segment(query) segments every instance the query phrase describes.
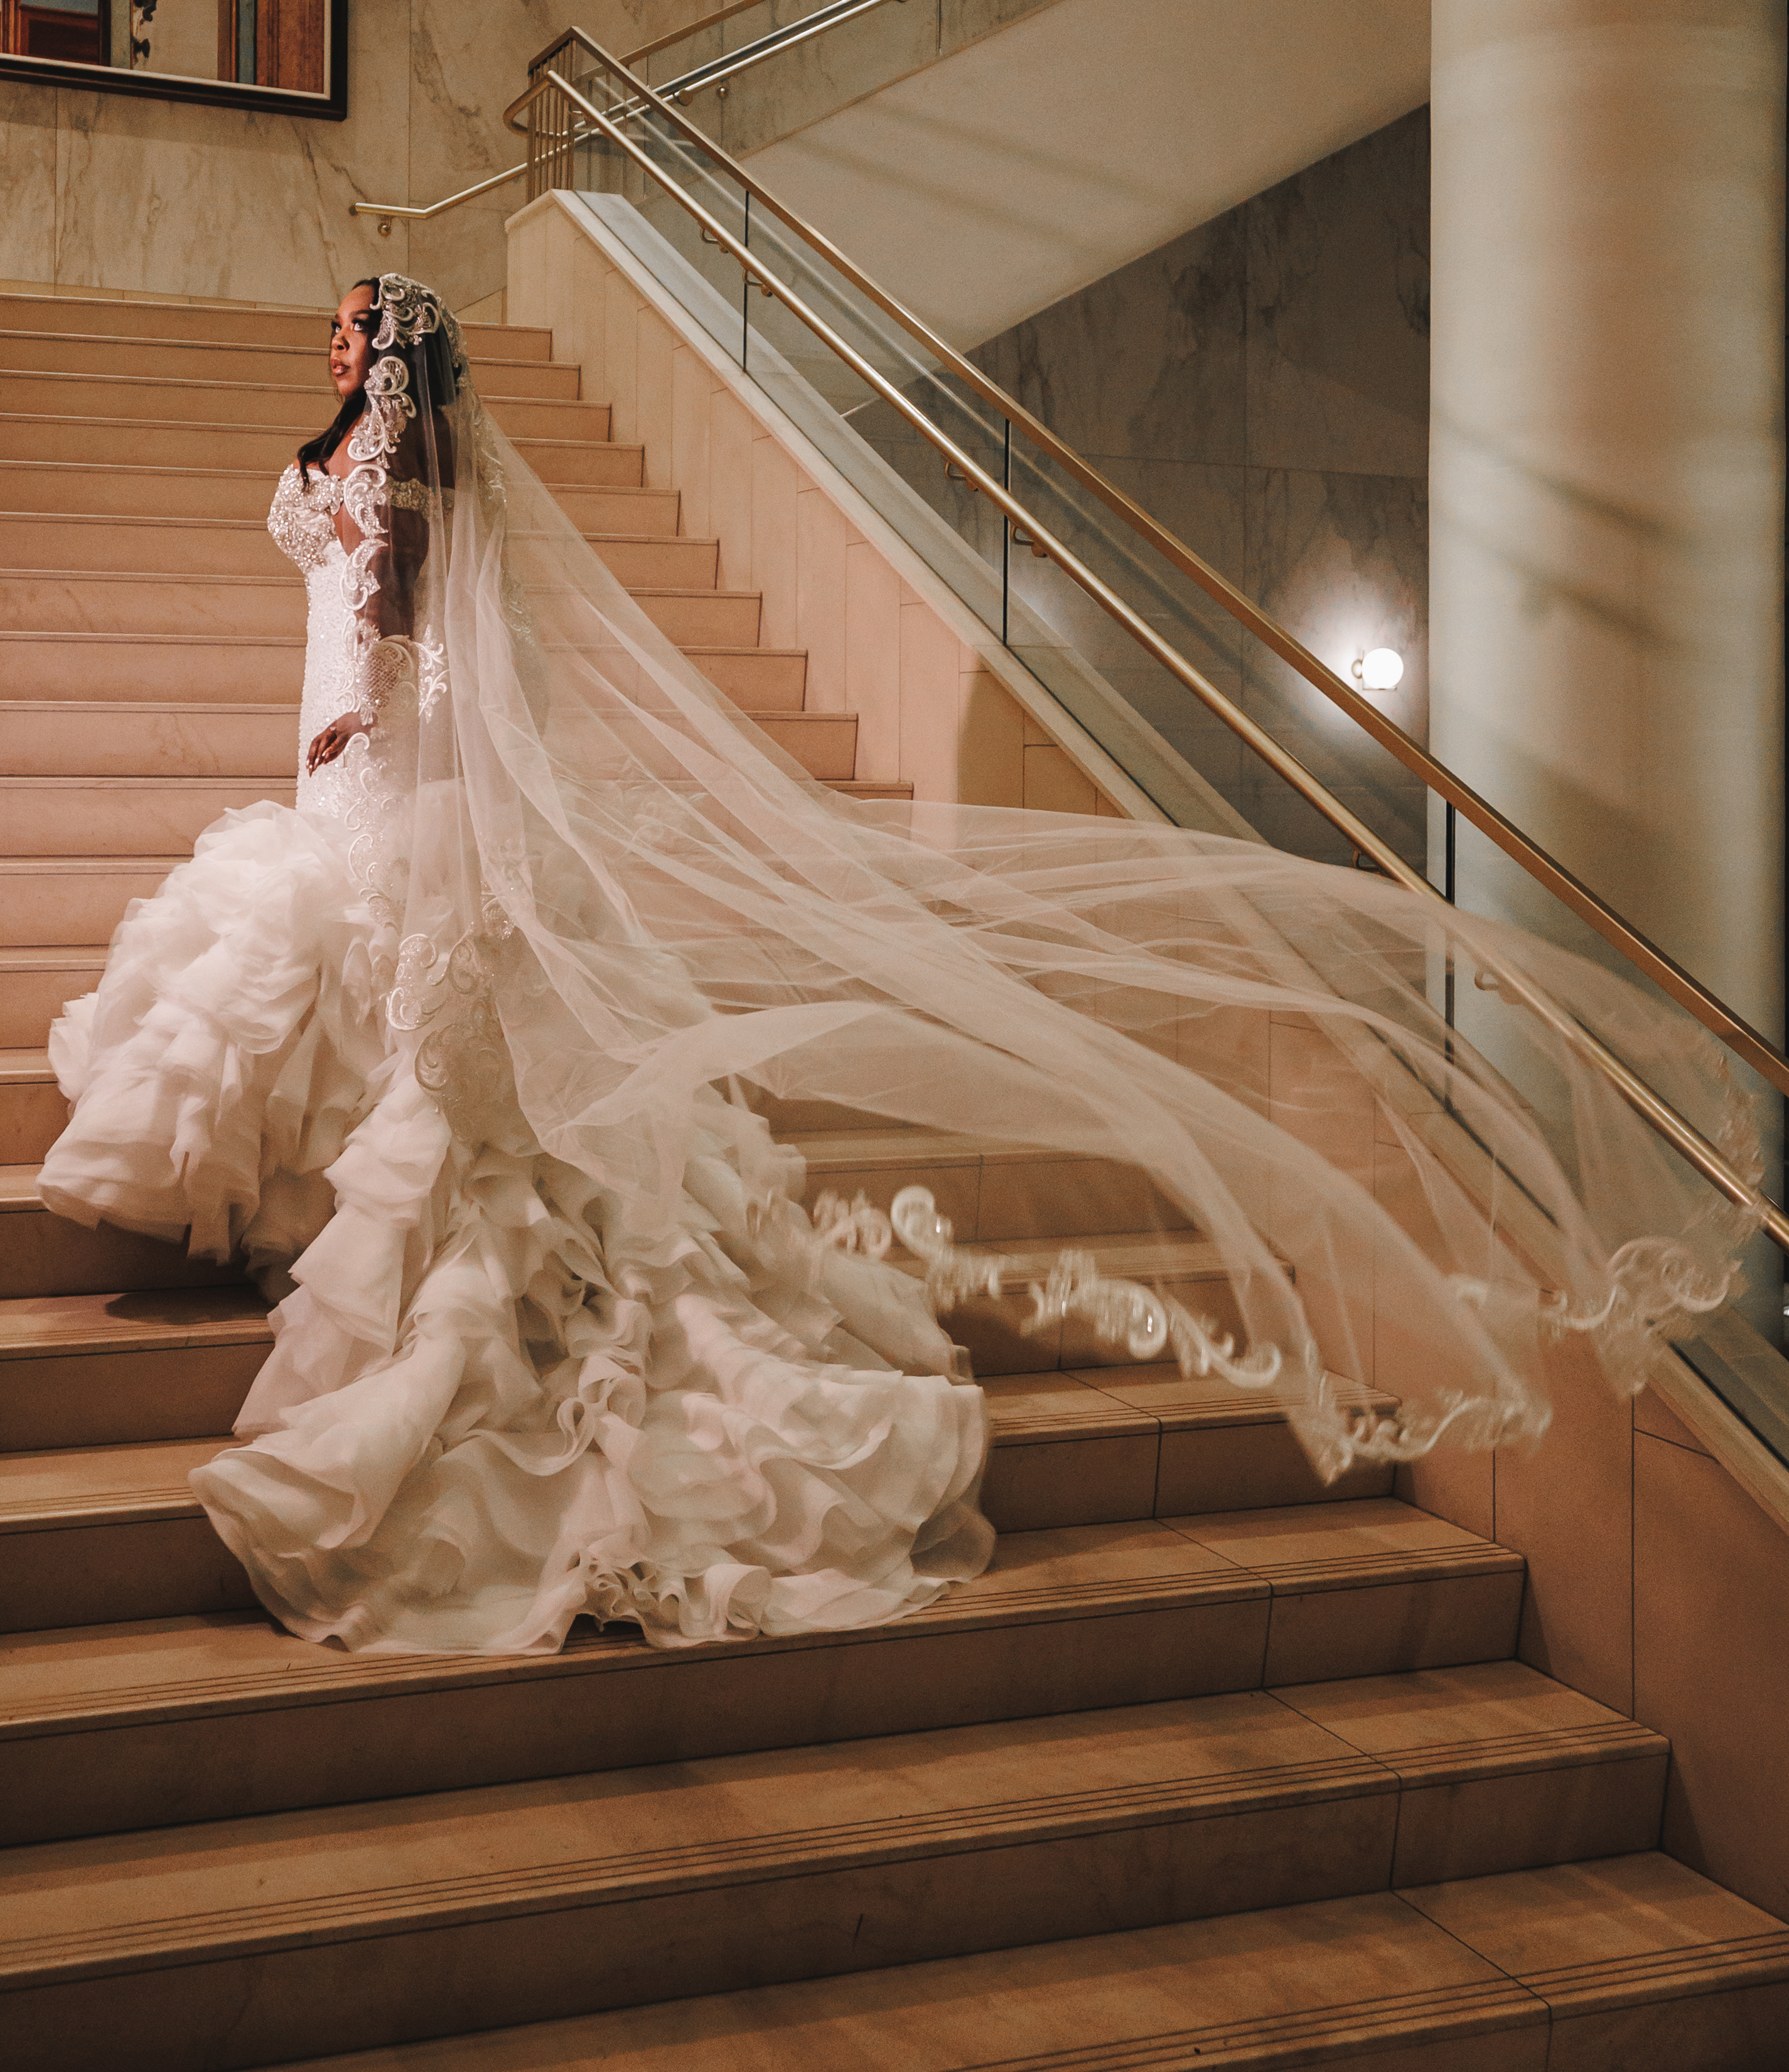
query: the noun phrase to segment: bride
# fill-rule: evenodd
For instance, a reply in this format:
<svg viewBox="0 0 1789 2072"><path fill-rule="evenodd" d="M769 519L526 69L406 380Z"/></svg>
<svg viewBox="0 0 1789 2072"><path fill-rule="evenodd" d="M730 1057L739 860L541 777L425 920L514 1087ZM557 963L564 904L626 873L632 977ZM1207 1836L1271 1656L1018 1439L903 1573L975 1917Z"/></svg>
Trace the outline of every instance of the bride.
<svg viewBox="0 0 1789 2072"><path fill-rule="evenodd" d="M1639 1385L1651 1330L1725 1293L1745 1219L1718 1214L1614 1096L1536 1026L1524 1037L1539 1111L1446 1030L1428 1000L1434 960L1494 951L1614 1045L1686 1114L1756 1166L1755 1137L1708 1041L1594 967L1355 874L1166 827L987 808L845 803L815 784L722 701L627 596L479 406L456 322L431 290L393 273L350 291L331 332L339 414L282 475L268 522L310 598L297 804L232 810L118 929L98 992L70 1005L50 1040L72 1116L39 1181L51 1209L243 1259L272 1297L274 1344L225 1450L191 1481L266 1607L295 1634L360 1650L504 1652L557 1647L576 1616L635 1622L659 1645L862 1626L903 1616L986 1564L993 1535L975 1507L987 1441L983 1400L935 1314L987 1274L911 1194L896 1220L928 1274L888 1264L889 1225L872 1211L802 1211L802 1169L750 1104L781 1096L1137 1167L1222 1256L1248 1346L1067 1256L1034 1301L1246 1387L1273 1382L1320 1470L1542 1433L1540 1326L1598 1329L1614 1379ZM1274 1010L1311 1017L1372 1079L1421 1186L1400 1221L1353 1175L1272 1123L1215 1062L1238 1028ZM1330 1374L1363 1375L1376 1314L1421 1342L1425 1375L1385 1416L1339 1401ZM1438 1154L1421 1112L1443 1105L1477 1163Z"/></svg>

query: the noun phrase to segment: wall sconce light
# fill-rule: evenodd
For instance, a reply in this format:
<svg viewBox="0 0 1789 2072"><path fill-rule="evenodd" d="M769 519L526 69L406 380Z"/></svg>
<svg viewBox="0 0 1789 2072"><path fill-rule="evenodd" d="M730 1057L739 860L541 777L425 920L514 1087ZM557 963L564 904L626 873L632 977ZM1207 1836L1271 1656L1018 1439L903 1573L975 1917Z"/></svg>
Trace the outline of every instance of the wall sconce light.
<svg viewBox="0 0 1789 2072"><path fill-rule="evenodd" d="M1395 688L1401 680L1404 665L1401 656L1395 650L1381 647L1367 652L1352 664L1351 673L1356 681L1368 691L1388 691Z"/></svg>

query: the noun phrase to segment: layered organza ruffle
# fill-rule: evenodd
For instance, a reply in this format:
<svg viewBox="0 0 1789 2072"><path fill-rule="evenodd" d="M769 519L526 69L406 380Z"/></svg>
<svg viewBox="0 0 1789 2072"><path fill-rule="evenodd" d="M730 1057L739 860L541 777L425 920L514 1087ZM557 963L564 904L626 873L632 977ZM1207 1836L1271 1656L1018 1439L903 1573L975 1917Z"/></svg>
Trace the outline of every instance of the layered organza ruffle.
<svg viewBox="0 0 1789 2072"><path fill-rule="evenodd" d="M75 1113L43 1170L44 1199L60 1213L178 1239L219 1256L245 1245L266 1278L292 1289L272 1314L277 1341L238 1420L248 1442L195 1474L192 1486L269 1610L299 1634L366 1650L512 1652L555 1648L579 1613L635 1622L660 1644L872 1625L916 1609L986 1564L993 1536L974 1506L986 1445L981 1393L948 1379L954 1354L914 1281L871 1261L819 1247L787 1193L747 1192L740 1174L777 1166L799 1197L799 1162L775 1148L761 1120L711 1094L699 1105L683 1187L674 1203L637 1202L541 1150L521 1120L474 1149L385 1046L372 974L389 947L353 886L335 827L264 804L227 816L119 931L102 985L56 1025L53 1059Z"/></svg>

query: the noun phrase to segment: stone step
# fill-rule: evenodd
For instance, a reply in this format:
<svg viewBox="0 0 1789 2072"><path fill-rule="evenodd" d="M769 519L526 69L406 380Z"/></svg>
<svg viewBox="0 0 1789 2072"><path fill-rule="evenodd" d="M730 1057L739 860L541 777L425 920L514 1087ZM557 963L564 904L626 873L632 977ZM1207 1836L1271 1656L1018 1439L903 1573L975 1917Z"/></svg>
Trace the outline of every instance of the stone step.
<svg viewBox="0 0 1789 2072"><path fill-rule="evenodd" d="M295 712L302 693L305 644L302 631L248 637L220 628L203 635L116 631L109 627L93 631L23 632L0 629L0 668L11 697L29 702L179 704L260 704Z"/></svg>
<svg viewBox="0 0 1789 2072"><path fill-rule="evenodd" d="M0 619L20 634L94 633L209 637L214 641L271 637L298 643L301 662L307 598L302 582L289 569L261 576L47 570L0 573ZM653 623L677 644L752 646L757 642L760 594L682 585L634 586L633 593ZM657 551L685 543L652 542ZM15 680L8 688L23 691L23 682Z"/></svg>
<svg viewBox="0 0 1789 2072"><path fill-rule="evenodd" d="M648 1647L635 1629L577 1627L560 1654L502 1659L353 1655L294 1638L260 1613L118 1621L37 1634L0 1655L0 1757L11 1786L0 1801L0 1839L7 1844L435 1790L709 1756L1252 1688L1259 1675L1266 1600L1261 1584L1156 1524L1014 1534L1001 1540L991 1570L910 1618L882 1628L666 1651ZM100 1731L116 1758L84 1802L78 1788L78 1742ZM105 1530L127 1539L148 1522L125 1517ZM0 1534L13 1552L43 1535Z"/></svg>
<svg viewBox="0 0 1789 2072"><path fill-rule="evenodd" d="M0 1453L129 1445L151 1440L204 1440L215 1446L229 1429L272 1342L265 1302L251 1286L209 1288L0 1301Z"/></svg>
<svg viewBox="0 0 1789 2072"><path fill-rule="evenodd" d="M111 631L27 633L0 630L0 672L13 698L26 702L262 703L296 709L302 687L305 648L302 632L245 637L215 631L208 635ZM803 709L806 651L760 649L753 645L689 644L684 648L695 665L743 709L754 713Z"/></svg>
<svg viewBox="0 0 1789 2072"><path fill-rule="evenodd" d="M756 645L761 616L761 593L751 591L653 586L635 589L631 593L658 629L679 647L748 648Z"/></svg>
<svg viewBox="0 0 1789 2072"><path fill-rule="evenodd" d="M182 1248L105 1227L93 1231L48 1213L39 1201L36 1189L37 1164L0 1166L0 1301L27 1297L86 1294L240 1284L243 1276L235 1265L190 1260Z"/></svg>
<svg viewBox="0 0 1789 2072"><path fill-rule="evenodd" d="M160 782L253 777L264 780L262 796L282 796L281 781L290 789L299 737L298 713L294 705L128 703L121 701L23 701L0 703L0 788L9 778L71 783L85 778L153 779ZM798 702L793 711L761 710L758 724L816 777L850 777L854 766L856 714L801 713ZM12 831L31 825L31 796L0 790L0 812L21 804L21 818L6 823L17 853L48 853ZM71 835L83 824L72 793L68 800Z"/></svg>
<svg viewBox="0 0 1789 2072"><path fill-rule="evenodd" d="M1346 2065L1367 2072L1540 2072L1544 2065L1643 2072L1755 2072L1775 2062L1789 1992L1789 1928L1665 1855L1636 1855L1240 1914L660 2004L290 2064L278 2072L831 2072L845 2066L922 2072L1174 2072L1208 2064L1233 2072L1285 2072L1290 2066Z"/></svg>
<svg viewBox="0 0 1789 2072"><path fill-rule="evenodd" d="M788 713L779 714L765 712L755 715L755 723L766 735L812 777L821 781L851 781L855 770L858 718L855 713Z"/></svg>
<svg viewBox="0 0 1789 2072"><path fill-rule="evenodd" d="M510 434L518 451L543 482L554 487L640 486L644 482L644 446L565 436L539 437Z"/></svg>
<svg viewBox="0 0 1789 2072"><path fill-rule="evenodd" d="M702 674L743 711L754 714L800 710L804 707L808 656L806 650L782 650L751 647L720 647L688 644L681 650Z"/></svg>
<svg viewBox="0 0 1789 2072"><path fill-rule="evenodd" d="M39 413L10 409L0 412L0 458L22 463L145 468L191 467L197 456L210 468L256 474L264 482L269 502L274 480L318 426L308 424L270 427L179 421L122 420L112 417ZM639 486L644 479L643 446L575 436L515 436L516 447L544 481L553 486Z"/></svg>
<svg viewBox="0 0 1789 2072"><path fill-rule="evenodd" d="M792 1980L1386 1890L1405 1860L1445 1853L1465 1877L1501 1869L1510 1827L1565 1851L1607 1832L1656 1834L1666 1745L1611 1715L1561 1729L1568 1790L1539 1746L1521 1770L1458 1748L1445 1785L1413 1782L1279 1697L1257 1691L681 1762L341 1808L282 1812L102 1839L43 1843L0 1858L0 1984L8 1992L10 2062L23 2068L115 2066L118 2037L131 2036L134 2072L251 2066L274 2058ZM1549 1737L1517 1702L1531 1743ZM1461 1725L1479 1709L1462 1693Z"/></svg>
<svg viewBox="0 0 1789 2072"><path fill-rule="evenodd" d="M13 858L103 858L140 857L189 850L200 832L227 810L269 799L290 807L294 801L297 781L294 778L74 776L0 777L0 819Z"/></svg>
<svg viewBox="0 0 1789 2072"><path fill-rule="evenodd" d="M152 520L194 520L220 525L234 521L264 527L276 477L271 470L195 467L102 467L76 462L0 460L0 511ZM590 532L676 537L679 532L680 495L677 490L615 485L561 485L554 493L574 523Z"/></svg>
<svg viewBox="0 0 1789 2072"><path fill-rule="evenodd" d="M314 349L320 331L326 340L329 310L268 310L240 303L170 302L94 296L50 296L10 291L0 294L0 330L106 335L118 338L183 339L208 344L237 343ZM549 360L553 334L547 327L471 323L462 326L467 346L474 356Z"/></svg>
<svg viewBox="0 0 1789 2072"><path fill-rule="evenodd" d="M49 700L0 702L0 773L6 776L57 777L100 776L256 777L291 779L299 746L298 710L296 705Z"/></svg>
<svg viewBox="0 0 1789 2072"><path fill-rule="evenodd" d="M68 1108L51 1070L47 1051L40 1048L0 1049L0 1166L39 1163L65 1124ZM6 978L0 976L0 990L5 989Z"/></svg>
<svg viewBox="0 0 1789 2072"><path fill-rule="evenodd" d="M1240 1392L1215 1378L1174 1383L1187 1398L1166 1416L1138 1406L1138 1399L1170 1385L1158 1367L987 1376L993 1450L983 1487L984 1507L1001 1531L1121 1523L1167 1512L1211 1512L1389 1496L1393 1477L1389 1466L1360 1465L1328 1486L1319 1482L1290 1429L1291 1400L1272 1392ZM243 1289L220 1293L94 1294L0 1301L0 1453L216 1437L228 1431L270 1340L253 1297ZM37 1158L60 1131L65 1112L43 1054L15 1052L6 1070L23 1083L0 1092L37 1093L43 1112ZM199 1326L215 1333L222 1314L231 1350L222 1365L186 1357ZM1333 1377L1339 1399L1385 1410L1393 1399Z"/></svg>
<svg viewBox="0 0 1789 2072"><path fill-rule="evenodd" d="M126 575L244 577L291 582L296 573L268 533L265 520L0 512L0 565L17 574L35 570ZM718 573L718 541L649 531L637 534L586 534L594 549L623 584L713 588Z"/></svg>
<svg viewBox="0 0 1789 2072"><path fill-rule="evenodd" d="M10 950L49 949L73 940L76 945L107 944L130 899L150 897L183 856L166 855L128 857L0 858L0 941ZM10 987L11 964L0 964L0 993ZM103 948L96 960L103 967Z"/></svg>
<svg viewBox="0 0 1789 2072"><path fill-rule="evenodd" d="M0 307L0 365L15 371L216 382L288 384L311 391L330 418L340 401L328 377L328 323L321 319L306 343L249 342L71 331L53 333L6 326ZM576 402L580 397L580 367L537 357L485 356L472 354L472 380L479 393Z"/></svg>
<svg viewBox="0 0 1789 2072"><path fill-rule="evenodd" d="M10 1057L43 1050L51 1023L60 1015L66 1001L94 990L103 971L107 948L102 944L80 946L0 947L0 1051ZM0 1164L36 1163L40 1153L20 1160L0 1160ZM4 867L0 865L0 895L13 889L4 882Z"/></svg>
<svg viewBox="0 0 1789 2072"><path fill-rule="evenodd" d="M10 413L97 419L111 424L187 425L208 462L221 458L210 448L208 428L217 426L282 429L297 443L319 431L333 418L339 402L325 380L297 382L276 380L224 380L145 375L39 371L0 364L0 388ZM498 392L483 394L483 401L500 427L510 437L607 442L611 427L607 403L543 399ZM0 450L14 458L28 457L17 452L0 427ZM126 450L118 457L129 462L141 457Z"/></svg>

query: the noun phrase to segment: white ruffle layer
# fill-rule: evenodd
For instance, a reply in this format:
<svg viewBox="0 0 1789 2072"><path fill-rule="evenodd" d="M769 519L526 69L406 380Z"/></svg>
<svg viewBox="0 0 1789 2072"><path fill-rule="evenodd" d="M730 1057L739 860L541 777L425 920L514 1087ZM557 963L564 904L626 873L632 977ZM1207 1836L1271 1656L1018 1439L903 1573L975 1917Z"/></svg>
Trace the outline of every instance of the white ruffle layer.
<svg viewBox="0 0 1789 2072"><path fill-rule="evenodd" d="M376 935L333 828L268 804L225 815L156 895L126 915L98 993L72 1005L51 1034L52 1061L76 1110L42 1175L48 1206L91 1225L101 1219L221 1256L236 1244L291 1292L272 1314L277 1341L237 1422L249 1441L194 1474L193 1487L270 1611L299 1634L373 1651L518 1652L556 1648L579 1613L637 1622L656 1644L870 1626L915 1610L986 1563L993 1536L974 1507L986 1442L981 1392L946 1379L952 1350L911 1281L890 1269L815 1247L798 1209L748 1216L739 1157L767 1155L762 1124L715 1098L698 1117L680 1208L669 1227L533 1145L468 1146L385 1046L374 983Z"/></svg>

